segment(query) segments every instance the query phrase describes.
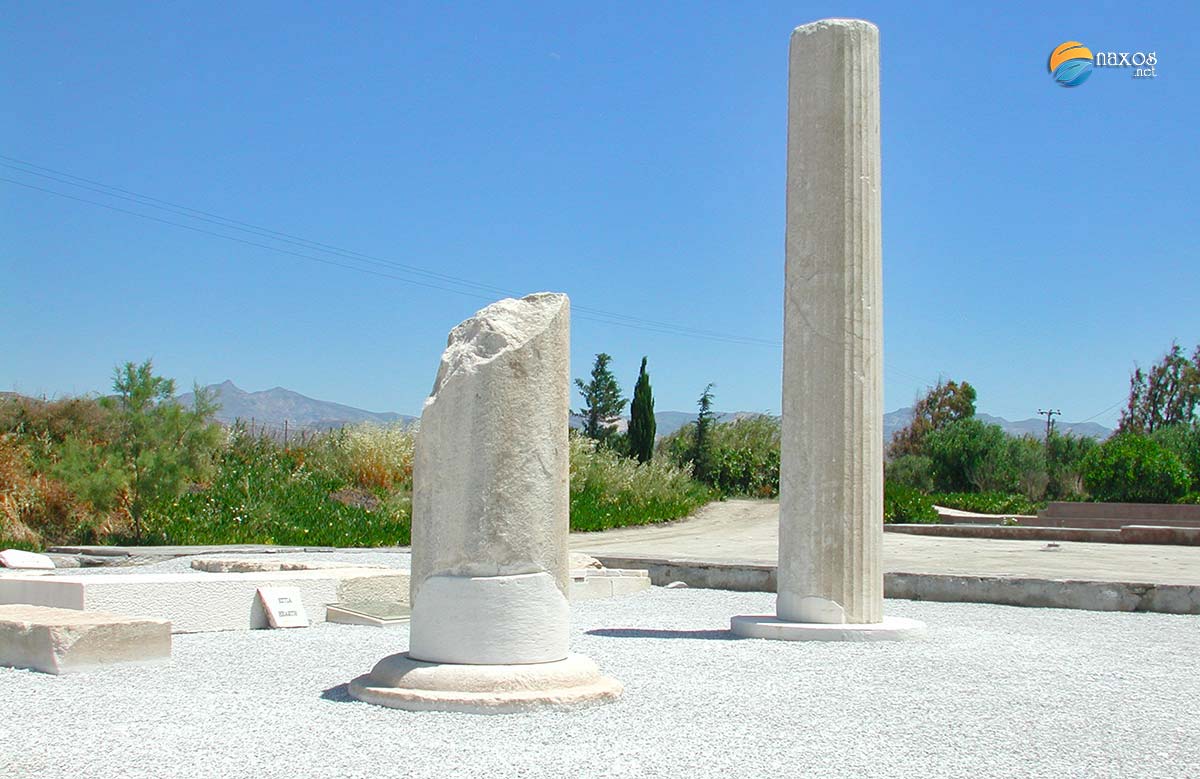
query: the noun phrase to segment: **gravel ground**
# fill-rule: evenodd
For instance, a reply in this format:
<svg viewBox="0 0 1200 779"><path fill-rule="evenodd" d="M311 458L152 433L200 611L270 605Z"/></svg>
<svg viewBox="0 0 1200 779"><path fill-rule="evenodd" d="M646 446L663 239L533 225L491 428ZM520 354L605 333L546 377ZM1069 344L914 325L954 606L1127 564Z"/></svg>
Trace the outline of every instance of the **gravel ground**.
<svg viewBox="0 0 1200 779"><path fill-rule="evenodd" d="M57 777L601 777L811 776L816 777L1200 777L1200 620L1194 617L887 601L888 614L926 620L931 632L924 642L885 644L805 644L733 639L727 631L729 615L773 611L771 594L657 588L623 598L574 603L574 650L587 654L627 686L618 703L579 711L495 716L402 712L349 700L344 685L383 656L406 648L408 631L324 624L307 630L227 632L176 636L172 663L163 667L122 667L62 678L0 667L0 697L10 715L0 719L0 777ZM407 565L403 555L354 555L354 561ZM188 560L175 560L141 570L188 570Z"/></svg>

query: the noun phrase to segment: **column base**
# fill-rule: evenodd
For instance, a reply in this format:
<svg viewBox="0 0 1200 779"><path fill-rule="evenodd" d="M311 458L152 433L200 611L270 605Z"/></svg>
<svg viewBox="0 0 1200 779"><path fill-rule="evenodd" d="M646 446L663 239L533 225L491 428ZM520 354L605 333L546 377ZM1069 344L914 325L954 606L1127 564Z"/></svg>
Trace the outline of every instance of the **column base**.
<svg viewBox="0 0 1200 779"><path fill-rule="evenodd" d="M886 617L881 622L860 624L844 623L827 624L821 623L801 623L785 621L773 616L736 616L731 619L731 631L742 637L792 641L893 641L919 639L926 635L926 625L922 622L906 618Z"/></svg>
<svg viewBox="0 0 1200 779"><path fill-rule="evenodd" d="M349 686L350 695L358 700L388 707L416 711L445 711L484 714L502 714L546 708L563 709L613 701L621 695L624 686L614 679L602 675L595 663L585 656L574 654L556 662L513 665L481 665L432 663L415 660L404 653L386 657L377 663L371 673L354 679Z"/></svg>

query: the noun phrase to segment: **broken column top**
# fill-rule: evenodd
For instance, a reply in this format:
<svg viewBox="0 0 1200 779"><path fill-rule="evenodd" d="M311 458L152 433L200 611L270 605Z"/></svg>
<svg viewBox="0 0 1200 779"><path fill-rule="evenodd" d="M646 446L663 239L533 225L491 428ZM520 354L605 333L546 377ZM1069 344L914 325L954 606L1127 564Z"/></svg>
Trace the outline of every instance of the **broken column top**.
<svg viewBox="0 0 1200 779"><path fill-rule="evenodd" d="M568 527L569 299L565 294L542 292L519 299L504 299L488 306L451 330L431 395L424 405L414 460L412 594L414 604L424 580L433 575L488 576L549 572L565 595L568 580L566 542Z"/></svg>
<svg viewBox="0 0 1200 779"><path fill-rule="evenodd" d="M560 314L569 303L568 297L561 293L542 292L531 294L520 299L508 298L490 304L451 330L431 395L426 401L427 406L435 401L440 389L455 375L475 373L480 366L493 360L501 353L519 348L532 338L546 330L554 318Z"/></svg>
<svg viewBox="0 0 1200 779"><path fill-rule="evenodd" d="M840 29L848 31L864 31L878 34L877 26L865 20L855 19L833 18L813 22L796 27L793 31L792 37L808 35L834 29Z"/></svg>

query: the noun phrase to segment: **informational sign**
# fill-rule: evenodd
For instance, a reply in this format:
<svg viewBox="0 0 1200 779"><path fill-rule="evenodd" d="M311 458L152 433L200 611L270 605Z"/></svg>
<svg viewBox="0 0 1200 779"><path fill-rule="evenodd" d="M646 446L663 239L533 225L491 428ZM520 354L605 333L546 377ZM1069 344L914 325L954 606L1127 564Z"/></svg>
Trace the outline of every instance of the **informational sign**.
<svg viewBox="0 0 1200 779"><path fill-rule="evenodd" d="M268 619L269 625L273 628L309 627L309 622L302 600L300 589L296 587L260 587L257 591Z"/></svg>

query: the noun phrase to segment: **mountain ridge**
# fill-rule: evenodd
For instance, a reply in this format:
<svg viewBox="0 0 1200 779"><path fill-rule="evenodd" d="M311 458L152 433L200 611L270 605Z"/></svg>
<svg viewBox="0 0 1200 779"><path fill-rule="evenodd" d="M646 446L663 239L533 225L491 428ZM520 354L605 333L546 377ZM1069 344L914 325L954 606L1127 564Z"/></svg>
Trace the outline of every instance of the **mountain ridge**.
<svg viewBox="0 0 1200 779"><path fill-rule="evenodd" d="M378 424L411 423L419 417L393 412L373 412L330 401L315 399L280 386L260 391L245 391L228 379L218 384L208 385L205 389L213 391L222 407L215 418L226 425L239 421L269 428L282 428L285 422L292 428L317 430L340 427L364 422ZM985 423L997 424L1010 434L1044 437L1046 423L1038 417L1014 421L984 413L977 413L976 417ZM695 419L695 412L669 411L655 412L658 436L669 435ZM1087 422L1055 422L1056 430L1101 439L1113 432L1102 424ZM890 442L893 435L911 421L912 407L904 407L884 414L883 429L885 443ZM756 412L716 412L716 418L722 422L756 415ZM194 400L193 392L178 395L179 402L190 405ZM571 427L582 427L582 417L572 412ZM629 418L623 417L617 422L619 430L624 430Z"/></svg>

